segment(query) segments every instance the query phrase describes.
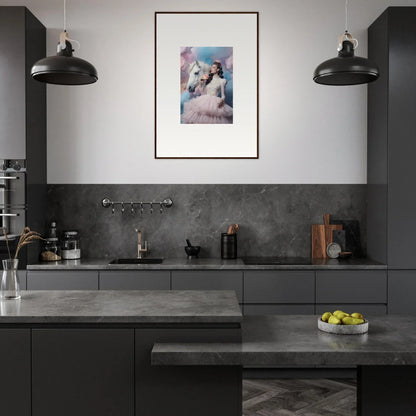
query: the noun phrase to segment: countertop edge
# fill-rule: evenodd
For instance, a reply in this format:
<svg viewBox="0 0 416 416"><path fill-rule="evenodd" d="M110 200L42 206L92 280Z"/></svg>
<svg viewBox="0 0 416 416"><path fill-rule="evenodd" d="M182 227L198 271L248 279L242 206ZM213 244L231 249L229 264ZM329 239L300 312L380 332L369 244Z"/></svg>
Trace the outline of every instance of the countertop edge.
<svg viewBox="0 0 416 416"><path fill-rule="evenodd" d="M124 270L141 271L145 271L152 270L156 271L171 270L192 270L196 271L213 270L247 271L264 270L309 270L313 271L318 270L387 270L387 265L368 259L354 259L354 263L344 262L331 264L332 259L326 264L291 264L269 265L245 265L241 259L233 260L228 265L225 260L217 259L199 259L195 261L184 259L172 259L166 258L162 264L140 264L112 265L108 264L109 260L103 259L95 259L76 261L67 261L65 264L61 263L40 263L27 265L26 271L46 271L50 270L69 271L77 270L104 271L120 271Z"/></svg>

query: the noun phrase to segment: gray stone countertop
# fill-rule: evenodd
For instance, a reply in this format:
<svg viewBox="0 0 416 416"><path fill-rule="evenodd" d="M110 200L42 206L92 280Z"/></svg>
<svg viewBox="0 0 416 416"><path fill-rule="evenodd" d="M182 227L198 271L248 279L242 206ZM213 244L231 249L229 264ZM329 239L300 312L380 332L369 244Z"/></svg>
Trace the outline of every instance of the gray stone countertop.
<svg viewBox="0 0 416 416"><path fill-rule="evenodd" d="M333 270L369 270L386 269L387 265L365 258L340 260L336 259L317 259L295 258L283 258L281 264L265 265L245 265L242 259L230 260L223 260L219 258L201 258L197 259L177 258L165 258L161 264L114 264L110 265L108 259L92 259L70 260L55 262L43 262L26 266L28 270Z"/></svg>
<svg viewBox="0 0 416 416"><path fill-rule="evenodd" d="M177 324L190 323L238 323L242 321L242 316L235 293L231 291L132 291L23 291L21 300L0 300L0 324L61 324L65 323L76 324L109 324L118 323L122 324L171 323Z"/></svg>
<svg viewBox="0 0 416 416"><path fill-rule="evenodd" d="M317 316L295 315L254 316L244 317L243 324L243 344L166 344L160 343L155 345L152 351L152 365L223 365L243 365L247 367L300 367L319 366L348 367L360 365L416 365L416 318L412 316L391 315L387 316L367 317L369 324L369 333L361 335L338 335L322 332L317 327Z"/></svg>

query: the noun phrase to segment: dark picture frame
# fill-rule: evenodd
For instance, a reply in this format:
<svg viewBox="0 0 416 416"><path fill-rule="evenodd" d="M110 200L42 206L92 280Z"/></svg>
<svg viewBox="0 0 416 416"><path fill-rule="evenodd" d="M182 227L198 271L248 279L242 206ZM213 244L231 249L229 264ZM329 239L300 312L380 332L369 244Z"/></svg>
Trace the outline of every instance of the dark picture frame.
<svg viewBox="0 0 416 416"><path fill-rule="evenodd" d="M156 11L155 16L155 35L154 39L155 57L155 80L154 91L155 95L154 120L154 159L259 159L259 12L216 12L212 11L196 12L164 12ZM204 22L206 17L207 25L216 19L216 14L218 19L230 21L234 24L241 19L242 24L249 21L249 33L240 36L249 36L249 43L242 40L241 44L249 44L250 61L253 61L248 85L240 81L235 83L240 88L248 88L249 93L239 95L240 101L236 108L242 114L233 117L234 123L230 125L183 124L181 120L182 110L182 99L179 92L180 67L176 66L176 52L179 61L180 54L178 45L182 47L187 46L207 46L191 33L186 41L177 40L176 44L172 41L172 45L166 45L172 39L166 33L167 27L171 28L173 35L181 30L175 30L175 24L179 27L185 27L184 22ZM225 44L207 45L220 47L227 46L234 46L228 38L230 32L245 33L241 30L225 32ZM240 46L238 63L241 70L243 52ZM212 135L213 141L206 139L208 134ZM170 83L165 82L165 77L170 77ZM247 103L241 102L247 96ZM162 65L163 62L169 62L169 65ZM248 128L243 123L250 123Z"/></svg>

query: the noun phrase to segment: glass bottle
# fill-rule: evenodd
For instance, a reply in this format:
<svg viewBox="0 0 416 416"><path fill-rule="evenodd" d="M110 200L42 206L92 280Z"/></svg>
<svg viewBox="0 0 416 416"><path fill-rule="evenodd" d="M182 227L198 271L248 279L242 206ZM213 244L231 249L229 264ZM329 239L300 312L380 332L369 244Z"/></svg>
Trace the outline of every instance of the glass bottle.
<svg viewBox="0 0 416 416"><path fill-rule="evenodd" d="M1 299L21 299L20 288L18 273L18 259L7 259L2 261L3 267L3 273L1 283L0 291L0 295Z"/></svg>

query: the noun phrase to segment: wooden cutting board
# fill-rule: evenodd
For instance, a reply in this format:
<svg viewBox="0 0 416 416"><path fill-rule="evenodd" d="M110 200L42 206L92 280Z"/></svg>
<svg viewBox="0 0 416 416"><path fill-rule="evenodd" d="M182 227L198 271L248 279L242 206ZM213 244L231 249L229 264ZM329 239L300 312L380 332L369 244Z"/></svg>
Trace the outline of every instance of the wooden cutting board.
<svg viewBox="0 0 416 416"><path fill-rule="evenodd" d="M316 224L312 225L312 258L327 258L326 249L328 244L332 242L332 232L335 230L342 230L342 224L330 224L330 214L324 214L324 224Z"/></svg>

